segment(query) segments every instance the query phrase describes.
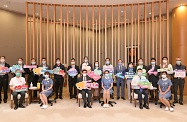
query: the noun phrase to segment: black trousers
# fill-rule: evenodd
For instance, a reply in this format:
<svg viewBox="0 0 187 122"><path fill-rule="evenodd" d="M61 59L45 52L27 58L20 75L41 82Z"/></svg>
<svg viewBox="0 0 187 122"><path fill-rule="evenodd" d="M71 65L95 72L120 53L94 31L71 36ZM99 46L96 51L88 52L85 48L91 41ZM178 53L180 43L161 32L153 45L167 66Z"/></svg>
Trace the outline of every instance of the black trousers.
<svg viewBox="0 0 187 122"><path fill-rule="evenodd" d="M88 101L88 104L90 104L92 97L92 91L87 89L83 89L82 91L81 89L81 92L84 103L85 105ZM86 93L88 94L88 100L87 102Z"/></svg>
<svg viewBox="0 0 187 122"><path fill-rule="evenodd" d="M25 92L23 91L21 92L14 92L12 93L15 106L16 105L18 105L18 100L17 97L19 93L21 96L20 101L19 99L19 104L20 106L23 102L25 97Z"/></svg>
<svg viewBox="0 0 187 122"><path fill-rule="evenodd" d="M72 78L68 80L69 88L70 97L76 97L77 93L77 89L76 84L77 82L77 78Z"/></svg>
<svg viewBox="0 0 187 122"><path fill-rule="evenodd" d="M55 81L55 91L56 97L59 97L57 96L62 97L63 86L64 82L64 78L56 78ZM59 93L59 94L58 95L58 93Z"/></svg>
<svg viewBox="0 0 187 122"><path fill-rule="evenodd" d="M184 84L185 83L184 79L174 79L173 82L174 98L175 99L173 100L178 101L178 98L177 93L179 87L180 95L179 102L183 102L183 98Z"/></svg>
<svg viewBox="0 0 187 122"><path fill-rule="evenodd" d="M144 88L141 92L140 89L134 89L134 91L137 95L138 93L138 99L141 106L142 104L142 93L144 96L144 104L147 104L148 102L148 91L145 89Z"/></svg>
<svg viewBox="0 0 187 122"><path fill-rule="evenodd" d="M7 100L8 98L7 92L8 90L8 79L6 77L2 76L0 76L0 101L2 101L1 92L3 87L4 96L4 100Z"/></svg>

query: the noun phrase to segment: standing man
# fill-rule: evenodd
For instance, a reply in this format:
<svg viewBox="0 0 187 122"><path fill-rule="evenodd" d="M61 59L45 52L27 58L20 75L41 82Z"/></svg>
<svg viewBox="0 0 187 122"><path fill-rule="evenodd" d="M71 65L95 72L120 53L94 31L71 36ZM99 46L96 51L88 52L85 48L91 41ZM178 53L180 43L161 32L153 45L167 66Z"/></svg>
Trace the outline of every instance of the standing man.
<svg viewBox="0 0 187 122"><path fill-rule="evenodd" d="M148 66L147 71L148 78L149 82L151 82L153 87L154 87L158 88L158 84L157 83L159 79L159 73L156 71L161 68L159 67L161 66L156 65L156 59L155 58L151 58L151 65ZM151 98L154 98L154 95L152 91L151 94ZM156 92L155 94L157 94Z"/></svg>
<svg viewBox="0 0 187 122"><path fill-rule="evenodd" d="M178 103L179 102L180 105L183 105L183 99L184 85L185 81L184 78L186 77L175 77L175 74L174 77L173 81L174 95L174 103ZM176 70L184 70L186 73L186 66L182 65L181 60L179 57L177 58L176 59L176 63L173 67L174 72ZM178 88L179 86L180 96L179 101L178 101L177 90L178 92Z"/></svg>
<svg viewBox="0 0 187 122"><path fill-rule="evenodd" d="M144 61L141 57L138 61L138 65L134 67L134 71L136 74L138 69L142 69L142 75L145 76L146 76L147 65L146 67L143 62Z"/></svg>
<svg viewBox="0 0 187 122"><path fill-rule="evenodd" d="M55 91L56 95L55 99L58 99L58 95L60 99L64 99L62 97L63 85L64 81L64 77L62 75L54 74L55 86ZM54 68L52 69L59 68L62 70L64 70L65 73L65 68L63 64L61 64L60 58L57 58L56 60L56 64L52 67ZM59 95L58 92L58 90L59 91ZM59 90L60 89L60 92Z"/></svg>
<svg viewBox="0 0 187 122"><path fill-rule="evenodd" d="M90 70L91 72L92 68L93 68L91 63L89 62L88 57L89 56L85 56L84 59L83 63L80 65L80 73L84 68L85 70L85 66L91 67L89 68L91 69L86 69L87 71Z"/></svg>
<svg viewBox="0 0 187 122"><path fill-rule="evenodd" d="M124 91L125 87L125 79L124 81L125 76L126 68L123 66L122 61L120 58L118 61L118 64L115 68L114 73L115 75L119 73L120 73L121 76L124 76L124 78L119 78L121 77L116 76L117 86L117 100L121 99L120 98L120 84L121 86L121 97L124 101L125 99L125 89Z"/></svg>
<svg viewBox="0 0 187 122"><path fill-rule="evenodd" d="M7 96L8 86L8 80L9 76L8 78L8 73L0 73L0 104L2 100L1 95L2 88L3 88L4 96L4 100L3 98L5 104L6 102L7 104L8 94ZM8 67L9 69L10 65L5 62L5 56L1 56L0 59L0 67Z"/></svg>
<svg viewBox="0 0 187 122"><path fill-rule="evenodd" d="M19 65L20 67L22 77L26 78L25 77L25 75L28 74L29 70L28 68L24 68L23 58L18 58L18 61L16 65ZM15 73L14 76L16 76Z"/></svg>
<svg viewBox="0 0 187 122"><path fill-rule="evenodd" d="M70 77L68 77L69 91L70 95L70 99L75 98L76 98L77 93L77 89L76 85L77 81L77 77L80 72L79 71L79 67L75 64L75 60L73 57L71 60L71 65L68 66L67 71L72 68L73 68L77 71L77 75L76 76L72 76L68 75ZM74 94L73 92L74 89Z"/></svg>
<svg viewBox="0 0 187 122"><path fill-rule="evenodd" d="M42 67L43 69L50 70L51 69L49 65L48 66L47 62L46 58L42 58L41 62L42 60L42 64L37 67ZM37 80L41 83L44 78L43 74L39 74L39 79Z"/></svg>

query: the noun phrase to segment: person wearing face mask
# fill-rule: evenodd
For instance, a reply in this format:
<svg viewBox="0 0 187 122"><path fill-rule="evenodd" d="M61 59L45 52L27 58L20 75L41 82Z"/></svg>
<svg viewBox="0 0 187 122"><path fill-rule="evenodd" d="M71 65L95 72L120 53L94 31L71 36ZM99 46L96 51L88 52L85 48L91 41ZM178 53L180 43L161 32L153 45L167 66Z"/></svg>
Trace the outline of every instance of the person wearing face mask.
<svg viewBox="0 0 187 122"><path fill-rule="evenodd" d="M54 74L55 85L54 83L55 87L55 92L56 96L55 99L58 99L59 96L60 99L64 99L62 97L63 87L64 81L64 77L62 75ZM61 64L60 58L57 58L56 60L56 64L52 67L54 68L52 69L59 68L62 70L64 70L65 73L65 68L63 64ZM58 93L59 90L59 95Z"/></svg>
<svg viewBox="0 0 187 122"><path fill-rule="evenodd" d="M103 71L104 73L106 69L107 71L108 69L110 74L112 74L114 73L114 68L112 64L110 62L110 58L106 58L105 61L105 65L103 65ZM110 69L111 70L109 70L109 69Z"/></svg>
<svg viewBox="0 0 187 122"><path fill-rule="evenodd" d="M33 86L37 86L38 78L39 76L35 74L34 75L33 68L29 68L28 77L28 82L29 88L32 81ZM36 60L37 59L33 58L31 60L31 65L37 66L38 67L36 64ZM35 89L33 97L37 97L37 92Z"/></svg>
<svg viewBox="0 0 187 122"><path fill-rule="evenodd" d="M184 79L185 77L180 78L182 77L175 77L175 76L174 74L173 82L174 96L174 103L178 103L178 101L180 105L183 105L183 98L184 86L185 80ZM181 60L179 57L177 58L176 59L176 63L173 67L174 72L176 70L185 70L186 72L186 66L182 65ZM178 86L179 88L180 93L179 102L178 99L177 92L178 90Z"/></svg>
<svg viewBox="0 0 187 122"><path fill-rule="evenodd" d="M88 89L83 89L78 91L80 92L79 93L83 94L82 95L83 100L84 102L84 106L82 107L86 108L87 107L92 108L91 104L89 103L91 103L92 95L92 91ZM82 75L77 79L78 84L79 82L88 81L92 79L87 75L87 70L83 69L82 71ZM86 97L86 92L88 95L88 100Z"/></svg>
<svg viewBox="0 0 187 122"><path fill-rule="evenodd" d="M89 63L88 58L88 56L85 56L84 59L83 63L80 65L80 72L83 72L81 71L85 68L81 65L86 64L86 66L90 66L90 70L93 69L92 65L93 64Z"/></svg>
<svg viewBox="0 0 187 122"><path fill-rule="evenodd" d="M149 109L148 102L148 93L147 88L142 88L139 84L140 81L142 80L146 80L146 77L144 76L142 76L142 69L138 69L137 71L137 75L134 76L131 83L133 90L134 88L134 93L138 95L139 104L139 108L142 109L143 109L144 106L146 109ZM142 107L142 93L144 96L144 104Z"/></svg>
<svg viewBox="0 0 187 122"><path fill-rule="evenodd" d="M24 68L23 58L18 58L18 62L19 63L15 64L20 66L20 69L22 77L26 78L25 77L25 75L28 74L29 70L28 68ZM15 77L15 74L14 75Z"/></svg>
<svg viewBox="0 0 187 122"><path fill-rule="evenodd" d="M13 77L10 81L9 86L10 84L10 90L11 88L14 102L15 105L14 110L16 110L19 108L17 107L24 108L26 107L22 105L23 102L25 98L25 91L17 92L15 91L15 87L21 85L21 86L26 84L25 78L23 77L21 77L21 72L22 74L21 70L16 70L15 73L15 77ZM20 100L19 101L19 105L18 102L18 98L17 100L18 94L22 95L21 96Z"/></svg>
<svg viewBox="0 0 187 122"><path fill-rule="evenodd" d="M169 73L168 78L170 79L173 77L171 76L173 73L173 69L172 65L168 63L168 58L166 57L162 57L162 64L160 64L160 68L164 70L162 71L166 71L167 73L168 75Z"/></svg>
<svg viewBox="0 0 187 122"><path fill-rule="evenodd" d="M166 106L165 111L169 111L168 110L172 112L175 110L170 106L170 104L168 100L170 96L171 98L171 88L172 84L171 80L167 78L167 72L165 71L163 71L161 75L162 76L161 80L160 78L158 82L159 94L159 98L162 103Z"/></svg>
<svg viewBox="0 0 187 122"><path fill-rule="evenodd" d="M123 66L122 61L121 59L118 60L118 64L115 68L114 72L115 76L117 73L121 73L121 76L124 76L124 78L121 78L116 76L117 88L117 100L121 99L120 98L120 84L121 86L121 97L124 101L125 99L125 79L124 81L125 76L126 68Z"/></svg>
<svg viewBox="0 0 187 122"><path fill-rule="evenodd" d="M42 58L41 62L43 63L37 67L40 67L44 69L49 70L51 69L49 65L48 66L46 58ZM41 82L42 82L42 81L44 78L43 74L38 74L39 76L38 81Z"/></svg>
<svg viewBox="0 0 187 122"><path fill-rule="evenodd" d="M159 67L161 66L156 65L156 59L155 58L151 58L151 65L148 66L147 71L148 79L152 84L152 86L158 88L158 87L157 83L159 79L159 75L161 75L156 71L161 68ZM151 90L151 98L154 99L154 94ZM155 94L157 94L156 92Z"/></svg>
<svg viewBox="0 0 187 122"><path fill-rule="evenodd" d="M105 74L103 78L102 79L103 96L104 104L103 106L104 108L108 108L109 106L108 101L109 103L110 98L110 94L114 93L113 92L112 88L113 86L113 79L109 73L109 71L107 70L103 73Z"/></svg>
<svg viewBox="0 0 187 122"><path fill-rule="evenodd" d="M45 78L43 79L41 85L42 83L42 92L40 94L40 98L42 102L43 106L42 104L41 108L44 109L48 108L48 102L47 97L52 94L53 90L53 81L50 77L49 78L50 74L49 72L45 72L44 75Z"/></svg>
<svg viewBox="0 0 187 122"><path fill-rule="evenodd" d="M6 73L0 73L0 104L2 100L1 95L2 87L3 89L4 97L3 101L4 99L4 103L7 103L8 95L7 96L8 86L8 81L9 75L8 77L8 72ZM10 65L5 62L5 56L0 56L0 67L8 67L9 69Z"/></svg>
<svg viewBox="0 0 187 122"><path fill-rule="evenodd" d="M71 64L68 66L67 71L72 68L75 68L76 69L78 73L76 76L72 77L73 76L68 75L68 83L69 87L70 99L75 98L76 98L77 94L77 90L76 86L77 80L77 76L79 73L80 75L79 68L80 67L75 64L75 60L73 57L71 60Z"/></svg>
<svg viewBox="0 0 187 122"><path fill-rule="evenodd" d="M137 69L141 68L143 72L142 73L143 76L146 76L147 66L144 65L143 62L144 61L141 57L138 61L138 65L134 67L134 72L138 73L137 72Z"/></svg>
<svg viewBox="0 0 187 122"><path fill-rule="evenodd" d="M127 80L127 85L128 97L130 101L130 93L131 95L130 90L130 85L132 81L132 79L130 76L129 78L126 76L131 75L131 76L135 75L135 72L133 70L133 63L131 62L128 63L128 68L126 70L126 75L125 76Z"/></svg>

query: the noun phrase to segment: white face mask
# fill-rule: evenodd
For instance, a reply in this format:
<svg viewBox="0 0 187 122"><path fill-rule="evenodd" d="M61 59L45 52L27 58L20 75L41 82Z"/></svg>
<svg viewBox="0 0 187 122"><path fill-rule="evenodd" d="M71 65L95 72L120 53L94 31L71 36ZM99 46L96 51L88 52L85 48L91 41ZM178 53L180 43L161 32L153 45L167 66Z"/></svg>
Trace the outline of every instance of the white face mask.
<svg viewBox="0 0 187 122"><path fill-rule="evenodd" d="M5 59L1 59L0 62L3 63L5 62Z"/></svg>
<svg viewBox="0 0 187 122"><path fill-rule="evenodd" d="M143 62L139 62L139 65L143 65Z"/></svg>
<svg viewBox="0 0 187 122"><path fill-rule="evenodd" d="M142 74L142 72L138 72L138 76L141 76Z"/></svg>
<svg viewBox="0 0 187 122"><path fill-rule="evenodd" d="M56 64L60 64L59 60L58 62L57 60Z"/></svg>
<svg viewBox="0 0 187 122"><path fill-rule="evenodd" d="M179 65L181 64L181 61L176 61L176 64Z"/></svg>
<svg viewBox="0 0 187 122"><path fill-rule="evenodd" d="M42 61L42 64L46 64L46 61Z"/></svg>
<svg viewBox="0 0 187 122"><path fill-rule="evenodd" d="M36 64L36 62L31 62L32 65Z"/></svg>
<svg viewBox="0 0 187 122"><path fill-rule="evenodd" d="M44 76L46 79L49 78L49 75L44 75Z"/></svg>
<svg viewBox="0 0 187 122"><path fill-rule="evenodd" d="M89 60L85 59L84 62L87 63L88 61Z"/></svg>
<svg viewBox="0 0 187 122"><path fill-rule="evenodd" d="M151 62L151 65L155 65L156 63L155 62Z"/></svg>
<svg viewBox="0 0 187 122"><path fill-rule="evenodd" d="M22 64L22 61L18 61L18 64Z"/></svg>
<svg viewBox="0 0 187 122"><path fill-rule="evenodd" d="M163 60L163 63L167 63L167 60Z"/></svg>
<svg viewBox="0 0 187 122"><path fill-rule="evenodd" d="M162 75L162 78L165 79L166 77L166 75Z"/></svg>
<svg viewBox="0 0 187 122"><path fill-rule="evenodd" d="M75 65L75 62L71 62L71 65Z"/></svg>

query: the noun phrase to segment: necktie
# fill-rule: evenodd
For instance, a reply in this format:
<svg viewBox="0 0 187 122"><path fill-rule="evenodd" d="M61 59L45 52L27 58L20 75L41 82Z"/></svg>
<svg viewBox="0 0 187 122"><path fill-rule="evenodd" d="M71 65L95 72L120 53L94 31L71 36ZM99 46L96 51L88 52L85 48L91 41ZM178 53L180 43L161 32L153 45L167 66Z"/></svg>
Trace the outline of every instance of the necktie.
<svg viewBox="0 0 187 122"><path fill-rule="evenodd" d="M86 77L83 77L83 81L86 81Z"/></svg>
<svg viewBox="0 0 187 122"><path fill-rule="evenodd" d="M143 90L140 86L140 90L142 93ZM141 82L141 76L139 77L140 79Z"/></svg>

